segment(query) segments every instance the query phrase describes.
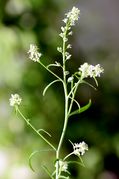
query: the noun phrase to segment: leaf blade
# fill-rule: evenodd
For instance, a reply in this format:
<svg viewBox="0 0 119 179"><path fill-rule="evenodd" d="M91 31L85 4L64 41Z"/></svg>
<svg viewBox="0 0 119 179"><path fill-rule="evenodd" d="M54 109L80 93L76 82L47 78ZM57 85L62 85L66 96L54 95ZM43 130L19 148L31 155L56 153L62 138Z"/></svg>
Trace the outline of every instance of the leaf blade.
<svg viewBox="0 0 119 179"><path fill-rule="evenodd" d="M43 91L43 96L44 96L49 87L56 82L61 81L58 79L56 80L55 80L48 84Z"/></svg>
<svg viewBox="0 0 119 179"><path fill-rule="evenodd" d="M31 161L33 157L36 153L39 153L39 151L34 151L34 153L33 151L29 157L29 165L32 171L35 172L35 171L32 165L32 161Z"/></svg>
<svg viewBox="0 0 119 179"><path fill-rule="evenodd" d="M76 110L69 114L71 115L68 116L76 115L74 114L79 114L87 110L91 105L91 98L88 103L89 104L84 105L86 106L80 107L80 109Z"/></svg>

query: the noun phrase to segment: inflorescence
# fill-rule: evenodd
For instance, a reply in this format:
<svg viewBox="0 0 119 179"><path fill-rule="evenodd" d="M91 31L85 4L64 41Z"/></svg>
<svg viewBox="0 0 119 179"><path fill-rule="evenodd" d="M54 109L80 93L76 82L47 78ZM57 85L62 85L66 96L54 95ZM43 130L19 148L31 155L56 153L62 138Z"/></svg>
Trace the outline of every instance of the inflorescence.
<svg viewBox="0 0 119 179"><path fill-rule="evenodd" d="M68 101L66 106L67 106L65 114L66 114L65 119L69 120L68 119L68 117L72 114L71 112L73 104L74 101L77 104L79 109L75 111L79 113L80 113L80 105L75 99L75 95L79 84L85 80L82 80L89 77L94 79L97 85L96 77L100 77L101 73L105 72L104 71L100 64L95 65L95 66L91 65L86 62L79 67L77 72L76 72L67 78L66 75L69 75L69 71L66 70L65 66L65 62L71 58L71 54L68 51L68 49L72 48L71 44L68 44L68 36L72 35L72 29L71 31L72 26L74 26L76 21L78 21L80 13L79 9L73 6L72 10L65 14L67 16L62 21L66 24L65 25L61 27L61 32L59 35L62 39L62 47L57 47L57 49L62 55L63 59L63 63L61 65L59 62L55 62L55 64L50 64L49 66L61 67L63 70L64 79L64 81L52 71L41 62L40 59L42 55L43 54L39 53L38 48L35 44L30 44L30 48L27 53L29 54L29 59L35 62L39 62L43 67L56 77L59 79L55 80L49 84L46 88L46 89L54 83L59 81L63 82L64 89L67 101ZM81 160L81 156L85 154L85 153L88 149L88 145L83 141L79 143L73 143L70 141L73 147L73 152L72 152L62 159L59 159L59 152L56 156L56 163L55 168L56 166L56 171L53 173L56 173L57 177L55 178L64 178L69 179L68 175L67 177L61 176L62 172L65 172L69 174L68 169L68 163L66 159L73 154L78 156ZM9 100L11 106L18 108L18 107L21 103L22 99L19 95L20 94L11 94L11 96ZM39 133L37 131L33 126L29 123L32 129L54 149L56 150L54 146ZM68 83L71 83L71 87L70 92L67 87ZM63 140L59 142L60 146L58 146L58 149L62 148L60 147ZM28 123L27 119L23 116L21 112L20 113L21 115L25 120ZM63 129L65 131L61 132L65 135L66 127L65 130ZM78 82L76 84L75 79L76 78ZM66 120L64 124L68 124ZM51 178L54 178L53 175L51 175ZM70 101L70 107L69 105L68 107L69 103ZM63 139L64 136L61 138Z"/></svg>
<svg viewBox="0 0 119 179"><path fill-rule="evenodd" d="M42 55L42 54L38 52L38 47L36 45L32 44L30 44L30 48L28 52L27 53L29 54L29 58L35 62L39 62L39 60Z"/></svg>
<svg viewBox="0 0 119 179"><path fill-rule="evenodd" d="M11 94L11 98L9 99L10 103L10 106L16 106L21 104L22 98L18 95L20 94Z"/></svg>
<svg viewBox="0 0 119 179"><path fill-rule="evenodd" d="M79 143L74 143L73 146L74 151L73 152L74 154L80 156L80 155L84 155L86 150L88 150L88 146L84 141Z"/></svg>

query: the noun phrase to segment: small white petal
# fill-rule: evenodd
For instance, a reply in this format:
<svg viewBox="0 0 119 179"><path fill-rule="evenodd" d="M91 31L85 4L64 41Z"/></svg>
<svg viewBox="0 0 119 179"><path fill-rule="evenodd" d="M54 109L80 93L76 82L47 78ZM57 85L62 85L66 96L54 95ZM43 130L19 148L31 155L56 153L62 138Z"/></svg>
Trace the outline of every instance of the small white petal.
<svg viewBox="0 0 119 179"><path fill-rule="evenodd" d="M76 155L84 155L86 150L88 150L88 145L83 141L84 142L80 142L78 145L78 143L74 143L73 146L75 156Z"/></svg>
<svg viewBox="0 0 119 179"><path fill-rule="evenodd" d="M67 162L65 162L61 160L59 160L59 163L60 171L65 172L67 172L68 166Z"/></svg>
<svg viewBox="0 0 119 179"><path fill-rule="evenodd" d="M80 66L79 71L80 75L81 73L82 78L93 77L93 78L98 77L100 77L100 74L104 72L104 69L99 65L101 64L99 64L95 66L87 64L89 63L84 63L84 64Z"/></svg>
<svg viewBox="0 0 119 179"><path fill-rule="evenodd" d="M67 50L68 49L72 48L71 44L68 44L67 46Z"/></svg>
<svg viewBox="0 0 119 179"><path fill-rule="evenodd" d="M11 98L9 99L10 103L10 106L20 105L22 100L20 96L17 94L11 94Z"/></svg>
<svg viewBox="0 0 119 179"><path fill-rule="evenodd" d="M67 81L69 83L73 81L74 77L72 76L68 78Z"/></svg>
<svg viewBox="0 0 119 179"><path fill-rule="evenodd" d="M70 25L70 26L74 26L75 25L75 21L77 21L79 17L80 11L78 8L74 7L73 7L71 11L66 14L68 21L69 19Z"/></svg>
<svg viewBox="0 0 119 179"><path fill-rule="evenodd" d="M69 19L66 18L62 20L64 21L62 22L67 23L67 20Z"/></svg>
<svg viewBox="0 0 119 179"><path fill-rule="evenodd" d="M29 58L35 62L38 62L40 58L42 55L42 54L38 52L38 47L36 45L30 44L30 48L28 52L29 56Z"/></svg>
<svg viewBox="0 0 119 179"><path fill-rule="evenodd" d="M61 54L62 52L62 47L57 47L57 52L58 50Z"/></svg>

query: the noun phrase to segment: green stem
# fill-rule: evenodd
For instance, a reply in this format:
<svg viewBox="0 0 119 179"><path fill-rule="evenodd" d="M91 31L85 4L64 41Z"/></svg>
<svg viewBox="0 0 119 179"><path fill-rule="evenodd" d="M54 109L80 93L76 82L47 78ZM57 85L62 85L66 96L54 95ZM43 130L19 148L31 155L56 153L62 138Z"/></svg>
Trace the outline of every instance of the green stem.
<svg viewBox="0 0 119 179"><path fill-rule="evenodd" d="M51 179L55 179L54 178L51 174L50 172L44 164L42 167L49 176Z"/></svg>
<svg viewBox="0 0 119 179"><path fill-rule="evenodd" d="M62 55L63 59L63 86L64 90L65 104L65 115L63 128L59 142L58 147L56 153L56 160L57 158L56 167L56 179L59 179L59 161L58 161L59 159L60 151L64 138L66 131L68 120L68 99L69 101L67 89L66 74L66 70L65 61L66 63L65 54L66 44L65 39L64 41L63 39L63 51ZM66 36L67 30L65 31L65 35L64 39L67 37Z"/></svg>
<svg viewBox="0 0 119 179"><path fill-rule="evenodd" d="M69 154L63 159L65 161L68 157L74 154L74 152L73 152Z"/></svg>
<svg viewBox="0 0 119 179"><path fill-rule="evenodd" d="M74 86L71 90L68 95L69 98L72 93L72 97L70 98L72 98L69 106L68 115L69 117L73 104L76 93L78 87L81 82L81 80L79 80Z"/></svg>
<svg viewBox="0 0 119 179"><path fill-rule="evenodd" d="M62 82L64 81L52 71L48 68L40 61L37 63L40 63L41 67L42 66L49 72L58 79Z"/></svg>
<svg viewBox="0 0 119 179"><path fill-rule="evenodd" d="M19 113L23 119L24 119L27 124L28 125L33 129L35 133L37 133L48 145L56 151L56 148L45 138L44 137L44 136L40 134L38 130L36 130L34 126L28 121L29 120L25 118L25 117L21 112L18 107L17 105L16 111L19 112Z"/></svg>
<svg viewBox="0 0 119 179"><path fill-rule="evenodd" d="M64 124L62 132L59 143L57 151L57 160L59 158L59 154L63 141L65 134L67 126L68 121L68 117L67 113L68 109L68 99L66 99L65 104L65 117Z"/></svg>
<svg viewBox="0 0 119 179"><path fill-rule="evenodd" d="M80 80L76 83L75 84L71 90L68 95L69 98L70 96L73 92L74 90L78 88L79 84L82 83L82 80Z"/></svg>

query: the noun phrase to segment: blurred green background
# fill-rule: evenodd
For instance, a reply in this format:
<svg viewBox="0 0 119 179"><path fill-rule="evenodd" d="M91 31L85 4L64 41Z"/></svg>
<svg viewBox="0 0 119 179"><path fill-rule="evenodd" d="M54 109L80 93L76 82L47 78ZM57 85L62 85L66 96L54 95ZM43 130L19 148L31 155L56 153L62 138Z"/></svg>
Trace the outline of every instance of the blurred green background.
<svg viewBox="0 0 119 179"><path fill-rule="evenodd" d="M64 101L62 87L60 84L55 85L50 88L43 98L42 93L44 87L55 78L37 64L29 60L27 52L29 48L29 43L36 43L42 51L44 64L51 63L62 60L56 49L60 44L61 40L58 34L63 23L64 13L68 12L73 6L77 6L81 11L80 20L73 29L74 33L70 40L73 47L71 51L73 57L68 63L69 72L73 73L82 63L87 62L95 65L99 63L104 67L105 72L99 80L99 86L97 92L89 87L84 85L80 87L76 97L82 106L86 104L91 97L92 105L89 110L84 113L75 116L70 119L62 152L62 156L67 153L72 151L72 147L68 140L69 139L73 142L79 142L83 140L89 144L89 150L83 158L86 166L85 168L74 165L69 168L72 174L72 179L119 179L119 127L118 123L119 113L118 105L119 95L119 12L119 0L102 0L98 1L92 0L89 1L85 0L35 0L0 0L0 179L49 179L42 169L40 164L46 164L50 169L54 169L50 162L54 161L54 155L52 151L44 152L34 156L33 161L33 165L37 173L32 172L28 165L28 161L29 155L36 150L50 149L39 137L31 131L21 118L16 117L15 113L9 105L9 100L11 93L18 93L23 99L22 110L37 128L43 128L52 134L51 142L57 145L61 132L63 122L64 110L63 112ZM95 82L91 81L92 85Z"/></svg>

